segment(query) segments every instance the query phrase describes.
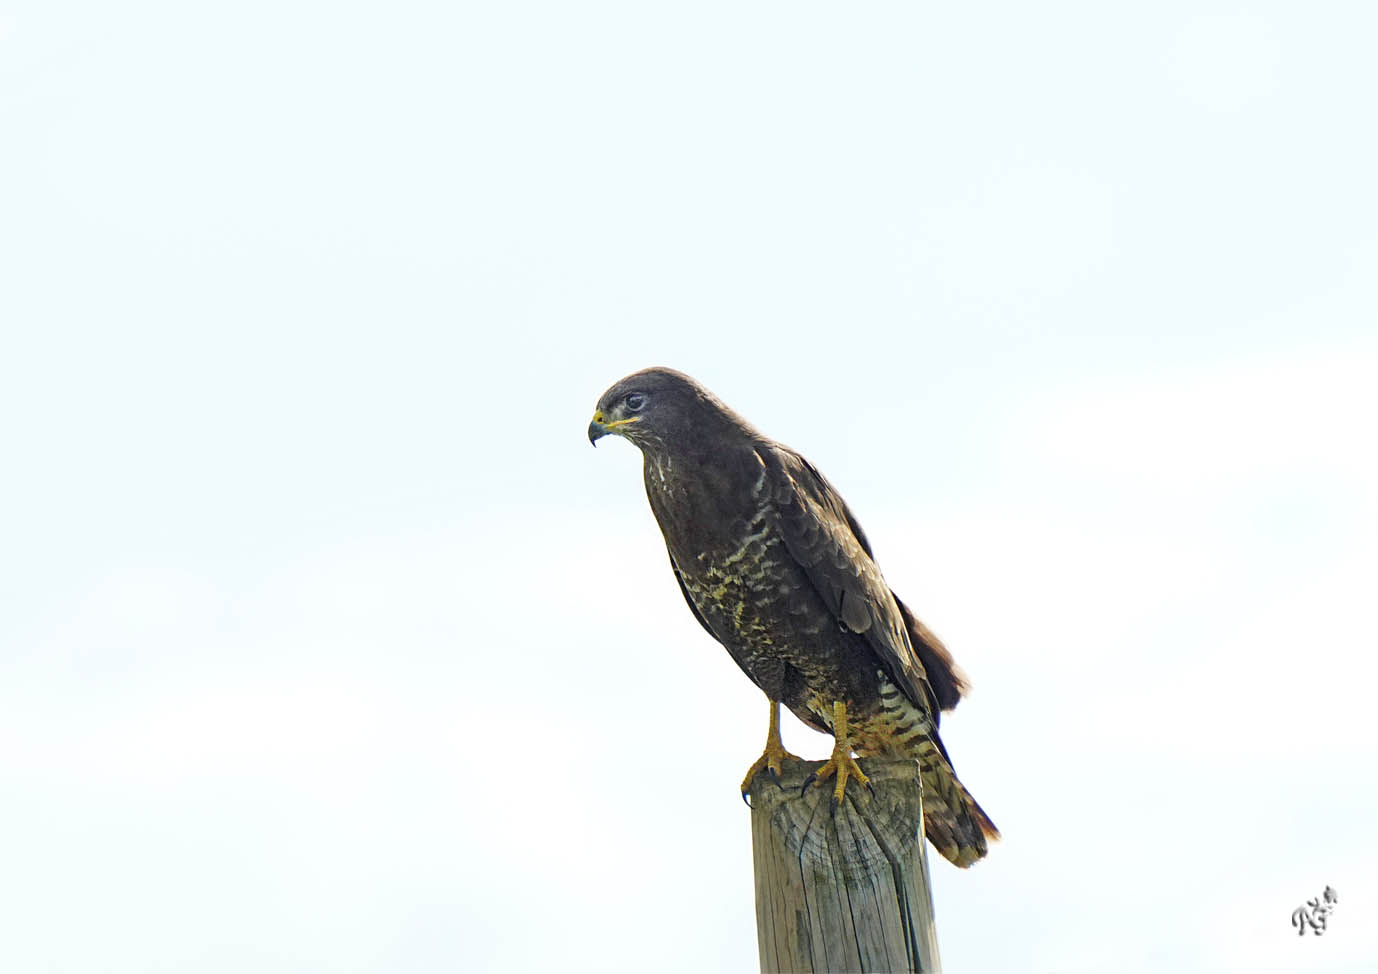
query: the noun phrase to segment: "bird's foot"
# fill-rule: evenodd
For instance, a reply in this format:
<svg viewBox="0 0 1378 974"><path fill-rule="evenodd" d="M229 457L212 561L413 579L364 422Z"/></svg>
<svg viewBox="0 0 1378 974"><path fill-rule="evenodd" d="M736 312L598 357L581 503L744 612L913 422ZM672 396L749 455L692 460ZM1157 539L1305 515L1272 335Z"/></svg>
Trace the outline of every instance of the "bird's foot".
<svg viewBox="0 0 1378 974"><path fill-rule="evenodd" d="M751 784L756 776L763 771L775 776L777 782L782 775L782 760L803 761L800 757L786 750L776 735L773 740L768 740L763 753L748 770L741 784L740 789L744 802L749 792Z"/></svg>
<svg viewBox="0 0 1378 974"><path fill-rule="evenodd" d="M830 758L818 771L808 776L804 783L805 790L811 783L817 786L822 786L825 780L831 777L835 778L832 800L832 806L835 811L844 799L847 781L851 778L855 778L859 784L866 786L874 798L875 792L867 775L862 771L848 748L842 745L836 745Z"/></svg>

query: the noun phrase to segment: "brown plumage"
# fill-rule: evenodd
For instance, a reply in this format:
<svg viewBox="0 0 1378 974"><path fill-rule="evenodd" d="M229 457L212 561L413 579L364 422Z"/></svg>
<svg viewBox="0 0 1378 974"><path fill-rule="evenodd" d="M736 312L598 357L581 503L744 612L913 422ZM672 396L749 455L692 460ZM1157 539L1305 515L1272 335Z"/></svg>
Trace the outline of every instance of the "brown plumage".
<svg viewBox="0 0 1378 974"><path fill-rule="evenodd" d="M840 495L806 459L786 446L766 438L689 376L658 367L623 378L602 395L588 432L592 442L609 433L622 436L642 449L645 490L666 542L672 568L692 613L772 702L781 703L812 728L836 735L837 797L849 776L865 779L848 755L905 755L918 760L924 789L925 832L942 855L961 867L980 859L999 832L956 777L938 734L939 712L956 706L968 685L944 646L891 591L875 563L867 538ZM766 754L757 765L777 768L782 752L773 723Z"/></svg>

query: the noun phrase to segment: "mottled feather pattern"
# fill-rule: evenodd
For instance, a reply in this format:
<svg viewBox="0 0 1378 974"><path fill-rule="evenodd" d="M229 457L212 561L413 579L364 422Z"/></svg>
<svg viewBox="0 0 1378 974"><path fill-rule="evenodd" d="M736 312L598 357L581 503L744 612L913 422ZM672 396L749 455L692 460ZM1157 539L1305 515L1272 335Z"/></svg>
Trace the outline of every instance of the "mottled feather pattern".
<svg viewBox="0 0 1378 974"><path fill-rule="evenodd" d="M909 756L917 760L924 789L925 830L937 849L952 862L965 867L983 856L996 828L957 779L938 735L938 714L959 699L967 684L942 644L894 596L876 564L864 533L841 497L808 461L788 448L766 438L686 376L667 370L646 370L616 384L600 402L600 416L615 417L622 397L635 391L661 412L646 411L617 430L643 449L645 490L665 539L676 579L695 617L763 691L813 728L831 732L834 702L845 702L849 745L859 755ZM924 669L932 662L934 682Z"/></svg>
<svg viewBox="0 0 1378 974"><path fill-rule="evenodd" d="M778 465L776 503L786 546L803 567L833 613L853 632L863 633L895 680L917 705L929 703L936 698L909 642L904 617L872 557L850 525L855 521L837 493L805 459L784 447L773 445L773 459Z"/></svg>
<svg viewBox="0 0 1378 974"><path fill-rule="evenodd" d="M843 698L853 701L850 720L854 749L859 756L909 756L917 759L925 789L925 828L935 846L948 860L966 866L983 856L995 828L958 781L936 733L936 709L924 675L909 645L904 617L878 569L826 494L819 495L787 474L788 466L763 459L764 474L753 487L754 514L745 522L740 545L727 553L700 552L692 569L678 568L681 584L695 612L750 677L773 699L778 699L813 727L831 730L831 700ZM830 667L818 665L817 650L799 640L849 643L859 659L864 641L889 667L875 669L870 691L858 692L855 679L843 687ZM790 672L800 673L800 682L814 691L799 700L785 685ZM905 673L914 691L903 691L891 674ZM834 620L831 629L817 621L822 606Z"/></svg>

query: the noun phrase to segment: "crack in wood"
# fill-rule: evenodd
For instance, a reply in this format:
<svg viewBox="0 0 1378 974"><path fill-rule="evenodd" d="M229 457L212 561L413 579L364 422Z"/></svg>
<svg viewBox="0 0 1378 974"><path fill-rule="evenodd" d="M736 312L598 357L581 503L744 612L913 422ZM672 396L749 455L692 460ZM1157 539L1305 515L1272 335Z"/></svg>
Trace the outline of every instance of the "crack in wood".
<svg viewBox="0 0 1378 974"><path fill-rule="evenodd" d="M921 831L921 788L914 761L871 759L862 762L876 789L873 797L865 789L849 788L842 805L832 810L830 789L800 788L806 776L824 763L788 761L780 780L761 774L750 786L760 962L762 971L906 970L932 974L940 970L932 914L924 840Z"/></svg>

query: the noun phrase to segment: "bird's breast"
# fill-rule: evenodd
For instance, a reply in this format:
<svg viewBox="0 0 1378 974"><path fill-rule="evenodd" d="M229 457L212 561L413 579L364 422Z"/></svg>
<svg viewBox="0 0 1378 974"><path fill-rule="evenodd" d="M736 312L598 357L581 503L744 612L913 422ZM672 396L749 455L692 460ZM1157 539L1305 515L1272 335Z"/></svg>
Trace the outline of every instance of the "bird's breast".
<svg viewBox="0 0 1378 974"><path fill-rule="evenodd" d="M825 618L810 601L817 598L788 552L767 511L746 522L731 545L701 549L686 559L677 561L691 598L714 632L739 657L749 659L763 656L772 659L789 657L820 632Z"/></svg>

